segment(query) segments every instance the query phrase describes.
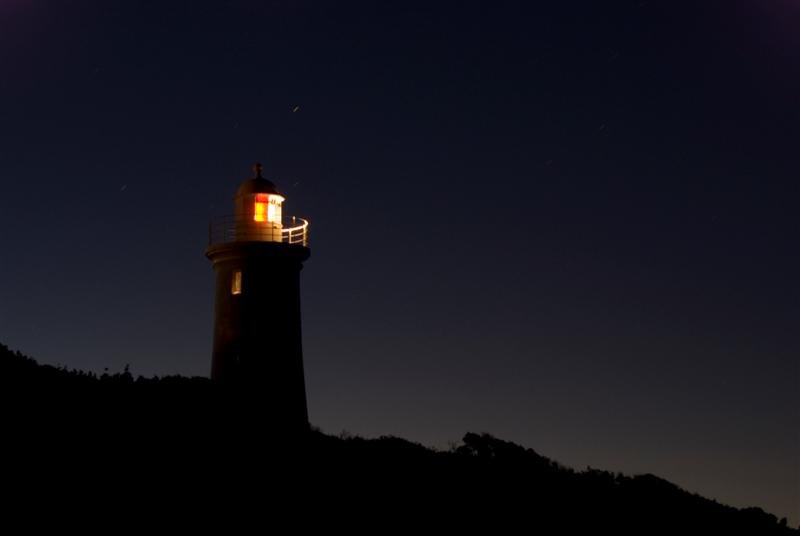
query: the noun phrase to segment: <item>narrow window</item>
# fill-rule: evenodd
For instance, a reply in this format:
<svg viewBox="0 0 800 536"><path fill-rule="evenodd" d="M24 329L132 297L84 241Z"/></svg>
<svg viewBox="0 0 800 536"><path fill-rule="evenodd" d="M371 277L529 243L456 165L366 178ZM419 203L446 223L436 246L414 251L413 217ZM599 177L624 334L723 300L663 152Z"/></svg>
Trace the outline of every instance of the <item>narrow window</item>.
<svg viewBox="0 0 800 536"><path fill-rule="evenodd" d="M234 295L240 295L241 293L242 274L241 270L237 270L233 272L233 276L231 286L231 293Z"/></svg>
<svg viewBox="0 0 800 536"><path fill-rule="evenodd" d="M276 223L280 223L280 219L277 215L280 207L278 203L279 203L277 198L272 195L269 201L267 218L269 222Z"/></svg>
<svg viewBox="0 0 800 536"><path fill-rule="evenodd" d="M258 222L262 222L266 221L267 211L267 206L269 202L268 195L266 194L256 194L254 218L254 221Z"/></svg>

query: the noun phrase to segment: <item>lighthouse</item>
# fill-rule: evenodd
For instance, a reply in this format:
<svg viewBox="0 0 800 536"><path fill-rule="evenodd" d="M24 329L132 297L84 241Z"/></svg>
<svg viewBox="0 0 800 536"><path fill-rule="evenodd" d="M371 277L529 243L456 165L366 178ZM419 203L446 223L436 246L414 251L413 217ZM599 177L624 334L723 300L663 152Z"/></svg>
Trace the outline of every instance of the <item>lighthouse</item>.
<svg viewBox="0 0 800 536"><path fill-rule="evenodd" d="M300 273L304 261L309 258L308 221L301 218L284 219L282 211L285 200L274 183L263 177L261 164L253 165L253 177L242 182L235 194L233 215L212 219L209 226L209 242L204 255L211 261L215 275L214 325L211 378L231 391L243 396L273 420L291 428L307 428L308 423L301 336Z"/></svg>

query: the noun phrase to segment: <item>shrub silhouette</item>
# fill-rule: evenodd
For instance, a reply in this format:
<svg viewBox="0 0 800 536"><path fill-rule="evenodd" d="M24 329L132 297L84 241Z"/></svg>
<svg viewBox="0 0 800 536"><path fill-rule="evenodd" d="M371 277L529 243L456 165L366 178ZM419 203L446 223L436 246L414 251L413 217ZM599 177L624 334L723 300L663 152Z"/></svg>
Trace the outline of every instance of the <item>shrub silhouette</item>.
<svg viewBox="0 0 800 536"><path fill-rule="evenodd" d="M313 427L305 431L289 430L235 393L205 378L133 376L127 365L122 372L98 374L43 365L0 344L0 390L6 418L2 426L7 441L8 483L16 477L20 486L28 485L38 472L52 481L56 474L68 481L94 482L104 495L124 502L140 484L167 502L192 497L199 505L213 497L213 510L254 508L254 512L278 511L280 503L266 497L267 490L283 497L300 497L303 510L319 517L377 520L375 531L406 523L414 531L441 523L450 530L501 530L505 528L545 533L686 534L799 534L781 520L757 507L738 509L696 495L652 474L629 476L591 468L581 471L568 468L528 448L481 433L466 433L461 443L441 452L397 437L366 439L347 433L332 437ZM254 490L252 495L234 493L242 489Z"/></svg>

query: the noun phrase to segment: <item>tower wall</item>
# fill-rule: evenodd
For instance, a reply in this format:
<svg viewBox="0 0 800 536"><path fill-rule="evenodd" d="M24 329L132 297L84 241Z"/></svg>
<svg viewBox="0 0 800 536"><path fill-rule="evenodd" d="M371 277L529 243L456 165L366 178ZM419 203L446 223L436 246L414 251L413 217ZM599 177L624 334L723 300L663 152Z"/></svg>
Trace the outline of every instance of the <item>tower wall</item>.
<svg viewBox="0 0 800 536"><path fill-rule="evenodd" d="M214 335L211 378L233 389L266 417L295 426L308 427L308 421L302 353L299 275L303 262L311 255L307 247L278 242L231 242L210 246L205 255L212 261L216 279ZM241 294L233 294L232 289L235 271L241 271Z"/></svg>

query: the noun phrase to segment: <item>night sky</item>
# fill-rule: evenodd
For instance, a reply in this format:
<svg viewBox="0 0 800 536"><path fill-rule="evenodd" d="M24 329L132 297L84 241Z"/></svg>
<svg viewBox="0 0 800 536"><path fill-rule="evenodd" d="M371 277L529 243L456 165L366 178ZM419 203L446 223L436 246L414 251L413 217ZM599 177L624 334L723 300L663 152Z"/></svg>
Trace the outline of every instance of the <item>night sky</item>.
<svg viewBox="0 0 800 536"><path fill-rule="evenodd" d="M210 262L203 257L209 216L232 213L232 195L257 159L287 199L283 212L310 218L312 254L302 273L305 366L310 420L328 433L391 434L443 448L469 431L487 431L575 467L654 473L697 493L737 506L755 505L800 524L800 284L800 216L800 3L790 0L542 2L451 2L161 1L145 2L0 0L0 341L45 363L118 372L128 362L135 374L209 375L214 281Z"/></svg>

